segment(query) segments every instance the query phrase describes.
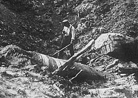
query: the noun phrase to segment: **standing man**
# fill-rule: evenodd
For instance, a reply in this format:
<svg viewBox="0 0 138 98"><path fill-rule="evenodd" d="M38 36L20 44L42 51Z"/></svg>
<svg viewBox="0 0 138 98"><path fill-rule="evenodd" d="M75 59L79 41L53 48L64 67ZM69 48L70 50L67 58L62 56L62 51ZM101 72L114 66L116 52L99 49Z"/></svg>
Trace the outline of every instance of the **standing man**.
<svg viewBox="0 0 138 98"><path fill-rule="evenodd" d="M69 46L67 47L69 49L71 56L74 55L73 43L75 39L75 28L70 24L68 20L63 20L62 23L63 24L63 30L62 30L62 43L61 43L61 49L64 48L65 46L69 45ZM59 53L59 56L61 58L63 57L63 52L64 50ZM69 44L70 44L70 45Z"/></svg>

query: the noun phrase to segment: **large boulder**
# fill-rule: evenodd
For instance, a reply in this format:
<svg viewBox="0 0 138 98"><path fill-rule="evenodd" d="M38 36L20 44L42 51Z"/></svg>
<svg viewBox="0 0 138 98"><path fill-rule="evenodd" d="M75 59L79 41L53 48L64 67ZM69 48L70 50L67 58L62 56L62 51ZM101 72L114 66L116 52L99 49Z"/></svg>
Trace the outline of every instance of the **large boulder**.
<svg viewBox="0 0 138 98"><path fill-rule="evenodd" d="M107 34L103 34L98 37L95 41L94 47L93 48L97 50L99 50L100 54L106 54L112 57L125 61L132 61L136 63L138 62L138 44L137 39L135 39L131 37L126 36L122 34L116 33L105 33Z"/></svg>

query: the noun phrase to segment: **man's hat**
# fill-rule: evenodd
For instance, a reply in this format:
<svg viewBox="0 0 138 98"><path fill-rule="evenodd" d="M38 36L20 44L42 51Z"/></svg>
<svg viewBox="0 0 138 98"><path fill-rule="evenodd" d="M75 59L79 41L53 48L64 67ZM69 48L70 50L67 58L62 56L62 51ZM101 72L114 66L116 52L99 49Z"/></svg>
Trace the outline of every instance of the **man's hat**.
<svg viewBox="0 0 138 98"><path fill-rule="evenodd" d="M67 20L63 20L62 23L68 23L70 22L66 19Z"/></svg>

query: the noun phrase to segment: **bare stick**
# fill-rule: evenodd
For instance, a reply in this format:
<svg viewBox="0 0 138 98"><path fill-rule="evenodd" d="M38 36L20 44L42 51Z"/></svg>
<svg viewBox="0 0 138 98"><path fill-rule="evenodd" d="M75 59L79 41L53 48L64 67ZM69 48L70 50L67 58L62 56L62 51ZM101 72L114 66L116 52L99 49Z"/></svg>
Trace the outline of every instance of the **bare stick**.
<svg viewBox="0 0 138 98"><path fill-rule="evenodd" d="M71 45L72 44L68 44L68 45L64 47L52 55L52 56L56 56L55 55L63 50Z"/></svg>
<svg viewBox="0 0 138 98"><path fill-rule="evenodd" d="M76 78L78 77L78 76L82 71L81 69L76 75L69 80L70 81L71 81Z"/></svg>

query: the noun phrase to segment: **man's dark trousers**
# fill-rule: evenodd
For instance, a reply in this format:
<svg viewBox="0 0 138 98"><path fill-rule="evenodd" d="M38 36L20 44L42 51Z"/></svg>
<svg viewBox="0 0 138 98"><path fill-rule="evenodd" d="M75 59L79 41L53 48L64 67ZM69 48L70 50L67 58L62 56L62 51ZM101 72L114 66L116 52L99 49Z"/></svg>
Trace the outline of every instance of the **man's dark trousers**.
<svg viewBox="0 0 138 98"><path fill-rule="evenodd" d="M61 49L70 44L71 40L71 36L64 36L61 46ZM70 51L71 56L74 55L73 42L71 45L66 48ZM62 50L59 54L59 57L62 58L64 54L63 51L66 49Z"/></svg>

